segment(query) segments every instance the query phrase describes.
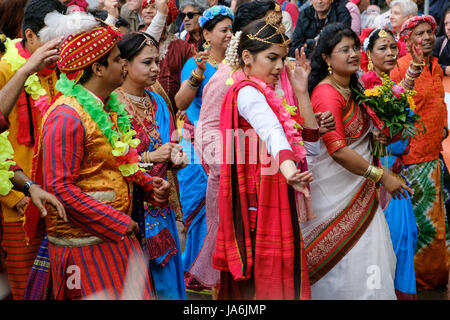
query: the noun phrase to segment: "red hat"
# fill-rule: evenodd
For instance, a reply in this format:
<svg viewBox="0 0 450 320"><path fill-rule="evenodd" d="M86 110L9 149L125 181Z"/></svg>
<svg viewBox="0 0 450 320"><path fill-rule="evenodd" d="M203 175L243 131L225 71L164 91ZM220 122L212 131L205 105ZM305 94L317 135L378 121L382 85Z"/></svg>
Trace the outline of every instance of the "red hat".
<svg viewBox="0 0 450 320"><path fill-rule="evenodd" d="M425 22L430 24L432 28L433 34L435 30L437 25L435 19L430 15L424 15L422 16L418 16L412 17L405 21L402 26L400 34L401 35L401 39L406 42L410 36L414 28L418 25Z"/></svg>
<svg viewBox="0 0 450 320"><path fill-rule="evenodd" d="M83 73L82 70L88 67L108 54L115 46L120 39L120 32L110 26L101 27L97 27L89 31L69 36L65 39L61 46L60 55L60 59L58 62L58 68L64 73L66 73L67 77L72 80L74 79L78 80Z"/></svg>
<svg viewBox="0 0 450 320"><path fill-rule="evenodd" d="M362 1L360 0L352 0L353 3L357 5Z"/></svg>
<svg viewBox="0 0 450 320"><path fill-rule="evenodd" d="M169 0L168 5L169 11L166 22L166 25L169 25L175 20L179 13L179 11L175 2L175 0ZM142 3L142 9L143 9L149 5L154 3L156 1L154 0L143 0Z"/></svg>

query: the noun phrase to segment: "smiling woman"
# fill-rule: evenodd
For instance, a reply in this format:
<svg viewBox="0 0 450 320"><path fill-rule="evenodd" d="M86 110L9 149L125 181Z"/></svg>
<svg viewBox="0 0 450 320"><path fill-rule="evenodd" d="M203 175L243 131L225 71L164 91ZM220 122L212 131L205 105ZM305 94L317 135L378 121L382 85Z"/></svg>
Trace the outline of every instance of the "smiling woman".
<svg viewBox="0 0 450 320"><path fill-rule="evenodd" d="M385 217L378 201L376 184L381 183L390 194L405 193L408 187L379 167L372 156L370 118L365 109L359 105L358 94L362 89L357 75L360 57L360 45L358 37L351 29L339 23L333 23L323 29L312 57L312 70L309 80L309 90L312 91L311 100L315 112L330 110L336 119L336 130L322 135L320 156L308 158L308 164L315 178L311 185L311 192L313 196L313 208L317 218L302 225L310 278L312 282L311 290L313 299L395 299L393 277L395 270L395 257ZM384 271L377 275L383 286L375 289L368 284L371 280L370 273L375 267ZM349 290L342 283L347 283L353 290Z"/></svg>
<svg viewBox="0 0 450 320"><path fill-rule="evenodd" d="M183 137L180 142L184 150L188 153L189 164L185 169L178 171L178 177L180 188L180 198L183 209L183 219L187 233L186 248L183 254L183 264L187 277L186 281L188 288L199 290L206 288L197 280L190 276L189 272L203 245L206 232L206 212L205 201L207 181L207 174L193 147L194 130L199 118L204 87L217 70L217 66L224 58L226 48L231 39L231 25L235 15L227 8L223 6L214 6L204 12L200 21L201 31L201 36L198 43L199 52L187 61L181 73L181 79L182 83L179 91L175 96L175 101L179 110L187 110L183 128Z"/></svg>
<svg viewBox="0 0 450 320"><path fill-rule="evenodd" d="M174 180L177 170L184 167L187 163L187 159L180 146L169 139L174 128L173 118L167 105L161 96L146 89L155 83L160 72L160 61L158 45L154 39L145 33L132 33L124 36L118 44L121 54L125 61L124 69L127 75L121 87L117 89L118 96L132 117L132 124L138 138L141 142L137 149L150 174L171 181L171 195L170 200L171 208L163 208L144 201L141 197L141 189L135 185L135 197L133 205L134 213L139 223L145 248L149 258L149 262L158 298L163 299L186 299L183 270L181 262L181 252L175 220L175 213L172 208L179 207L179 203L177 185Z"/></svg>

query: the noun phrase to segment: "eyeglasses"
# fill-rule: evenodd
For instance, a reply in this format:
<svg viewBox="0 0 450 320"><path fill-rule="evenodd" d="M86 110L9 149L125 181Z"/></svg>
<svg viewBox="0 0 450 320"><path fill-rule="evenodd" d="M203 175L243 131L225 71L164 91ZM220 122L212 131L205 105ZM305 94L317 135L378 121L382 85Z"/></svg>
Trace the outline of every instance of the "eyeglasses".
<svg viewBox="0 0 450 320"><path fill-rule="evenodd" d="M182 11L181 16L183 20L186 16L190 19L193 19L195 15L200 15L203 13L199 12L191 12L183 13Z"/></svg>
<svg viewBox="0 0 450 320"><path fill-rule="evenodd" d="M351 50L356 54L360 53L361 47L356 45L352 47L344 47L338 50L335 51L338 53L340 53L348 55L349 54Z"/></svg>

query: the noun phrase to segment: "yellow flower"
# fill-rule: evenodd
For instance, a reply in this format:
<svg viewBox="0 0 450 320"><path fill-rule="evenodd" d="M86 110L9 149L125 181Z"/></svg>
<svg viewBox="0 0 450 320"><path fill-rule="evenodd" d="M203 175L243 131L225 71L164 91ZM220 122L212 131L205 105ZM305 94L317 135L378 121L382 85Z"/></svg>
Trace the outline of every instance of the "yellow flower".
<svg viewBox="0 0 450 320"><path fill-rule="evenodd" d="M134 164L123 164L118 167L124 177L130 176L138 171L139 171L139 165L136 163L132 163Z"/></svg>
<svg viewBox="0 0 450 320"><path fill-rule="evenodd" d="M114 144L113 151L112 149L112 154L116 157L124 155L128 152L129 148L129 145L125 143L120 141L116 141Z"/></svg>
<svg viewBox="0 0 450 320"><path fill-rule="evenodd" d="M368 89L364 91L364 94L369 97L370 96L379 96L381 92L379 91L381 90L375 89Z"/></svg>
<svg viewBox="0 0 450 320"><path fill-rule="evenodd" d="M287 112L289 112L292 116L296 115L297 106L296 108L296 106L292 106L288 105L285 99L283 99L283 105Z"/></svg>
<svg viewBox="0 0 450 320"><path fill-rule="evenodd" d="M413 96L408 95L407 97L407 101L409 104L411 110L414 111L416 110L416 106L413 98L411 97Z"/></svg>

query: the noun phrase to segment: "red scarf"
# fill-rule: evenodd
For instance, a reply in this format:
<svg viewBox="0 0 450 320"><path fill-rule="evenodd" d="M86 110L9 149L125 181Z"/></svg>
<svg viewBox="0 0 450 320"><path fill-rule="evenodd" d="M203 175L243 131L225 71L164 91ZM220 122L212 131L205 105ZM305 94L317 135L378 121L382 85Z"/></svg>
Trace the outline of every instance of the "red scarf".
<svg viewBox="0 0 450 320"><path fill-rule="evenodd" d="M248 158L249 148L241 148L240 139L231 137L227 131L240 129L237 103L238 90L247 85L251 85L264 93L260 87L252 81L245 80L236 83L229 89L223 101L220 122L220 130L224 139L219 191L219 225L212 265L217 269L231 273L235 281L253 279L255 286L255 299L311 299L302 237L299 229L298 220L293 199L293 190L287 185L286 180L279 171L273 175L261 175L261 169L271 166L262 164L259 158L256 164L240 164L236 159ZM257 196L257 216L252 215L255 211L248 210L256 191ZM237 165L229 165L231 159Z"/></svg>
<svg viewBox="0 0 450 320"><path fill-rule="evenodd" d="M23 144L29 146L33 146L34 142L32 138L31 132L31 128L33 125L33 136L37 137L39 128L36 122L36 111L37 113L35 100L32 99L31 96L26 93L24 89L23 89L20 94L17 101L18 127L17 138L19 144ZM22 42L16 42L16 48L18 49L19 55L27 60L29 59L31 55L27 49L22 45ZM37 74L47 76L51 74L54 70L56 64L52 65L54 66L49 66L44 69Z"/></svg>

